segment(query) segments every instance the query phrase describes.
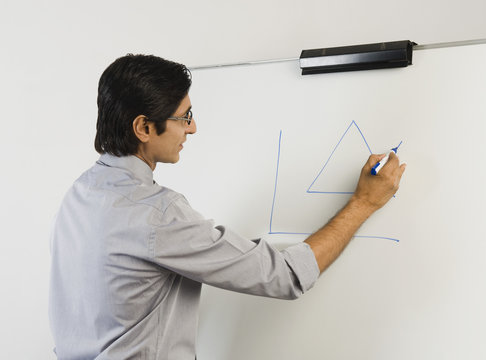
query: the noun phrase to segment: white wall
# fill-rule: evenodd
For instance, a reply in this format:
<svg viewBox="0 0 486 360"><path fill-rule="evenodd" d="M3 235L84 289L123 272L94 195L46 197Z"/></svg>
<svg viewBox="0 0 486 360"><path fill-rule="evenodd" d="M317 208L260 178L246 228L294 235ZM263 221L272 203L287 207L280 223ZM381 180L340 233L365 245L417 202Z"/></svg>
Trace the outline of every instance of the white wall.
<svg viewBox="0 0 486 360"><path fill-rule="evenodd" d="M0 275L3 287L0 315L3 325L0 329L2 357L7 359L54 359L51 350L53 346L47 322L47 298L49 263L48 233L51 220L64 193L73 180L98 157L92 146L96 117L96 92L98 78L105 67L116 58L127 53L151 53L182 62L190 66L238 61L288 57L298 57L301 49L394 40L409 39L421 44L482 38L486 38L486 2L479 0L424 1L352 0L313 1L309 0L169 1L16 1L2 0L0 19L1 49L0 92L3 135L0 145L4 164L1 179ZM88 132L86 122L92 124Z"/></svg>

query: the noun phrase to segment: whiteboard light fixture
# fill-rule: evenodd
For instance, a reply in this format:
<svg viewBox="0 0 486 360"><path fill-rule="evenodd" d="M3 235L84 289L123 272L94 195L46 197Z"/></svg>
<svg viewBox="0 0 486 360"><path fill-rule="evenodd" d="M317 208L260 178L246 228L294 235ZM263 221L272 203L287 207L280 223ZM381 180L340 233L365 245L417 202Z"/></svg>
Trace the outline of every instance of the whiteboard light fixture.
<svg viewBox="0 0 486 360"><path fill-rule="evenodd" d="M388 68L405 67L412 64L413 46L417 44L408 40L400 41L350 46L317 49L303 50L299 59L302 71L302 75L336 72L366 70Z"/></svg>

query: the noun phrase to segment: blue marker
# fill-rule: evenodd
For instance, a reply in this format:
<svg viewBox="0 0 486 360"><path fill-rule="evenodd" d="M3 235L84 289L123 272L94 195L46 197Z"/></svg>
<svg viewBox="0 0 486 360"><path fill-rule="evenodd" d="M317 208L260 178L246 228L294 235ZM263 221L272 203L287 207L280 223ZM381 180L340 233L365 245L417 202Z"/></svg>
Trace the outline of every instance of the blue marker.
<svg viewBox="0 0 486 360"><path fill-rule="evenodd" d="M381 169L387 162L389 158L389 156L392 150L395 154L396 154L400 145L402 144L402 140L399 145L396 147L391 149L391 151L387 153L385 157L380 161L373 166L371 170L371 174L376 176Z"/></svg>

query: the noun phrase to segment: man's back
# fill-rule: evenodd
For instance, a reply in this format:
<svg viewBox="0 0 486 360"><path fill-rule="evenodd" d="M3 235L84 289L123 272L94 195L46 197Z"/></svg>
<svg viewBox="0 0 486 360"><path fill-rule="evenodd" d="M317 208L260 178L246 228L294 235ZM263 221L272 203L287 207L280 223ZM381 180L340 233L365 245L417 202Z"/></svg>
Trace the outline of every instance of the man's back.
<svg viewBox="0 0 486 360"><path fill-rule="evenodd" d="M154 262L150 253L152 229L150 222L155 221L160 225L169 204L182 198L179 194L153 183L151 170L136 157L120 158L105 156L110 167L99 162L79 178L66 195L58 214L53 231L50 312L54 335L58 338L56 352L60 359L130 358L132 352L138 358L166 358L158 352L156 344L170 340L171 348L180 358L184 358L184 346L177 350L177 343L161 324L171 325L171 318L176 312L178 325L181 331L186 323L189 332L194 328L201 285L165 269ZM185 311L177 312L179 305L185 306ZM192 347L186 357L193 359ZM165 351L167 347L159 345L159 351ZM188 333L190 339L196 335ZM116 161L123 167L117 167ZM181 305L179 297L184 299Z"/></svg>

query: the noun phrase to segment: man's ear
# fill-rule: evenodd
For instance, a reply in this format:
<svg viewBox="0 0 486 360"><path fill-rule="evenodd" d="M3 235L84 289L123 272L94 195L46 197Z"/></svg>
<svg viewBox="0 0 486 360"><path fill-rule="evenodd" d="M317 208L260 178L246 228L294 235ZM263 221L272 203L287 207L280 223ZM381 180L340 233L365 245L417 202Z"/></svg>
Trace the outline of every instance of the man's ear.
<svg viewBox="0 0 486 360"><path fill-rule="evenodd" d="M146 117L143 115L138 115L134 120L132 126L133 126L133 130L135 134L140 141L144 143L148 141L149 139L150 131L150 127Z"/></svg>

